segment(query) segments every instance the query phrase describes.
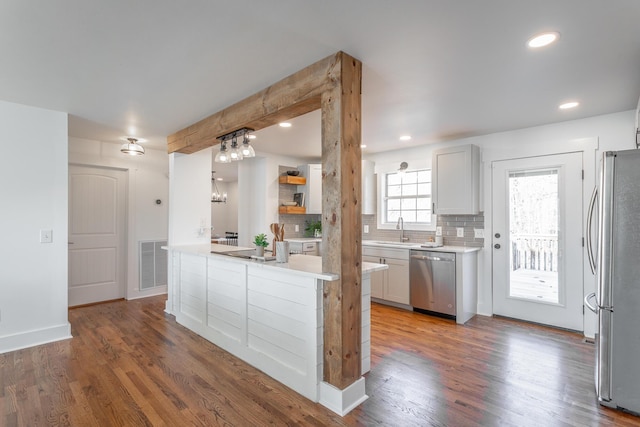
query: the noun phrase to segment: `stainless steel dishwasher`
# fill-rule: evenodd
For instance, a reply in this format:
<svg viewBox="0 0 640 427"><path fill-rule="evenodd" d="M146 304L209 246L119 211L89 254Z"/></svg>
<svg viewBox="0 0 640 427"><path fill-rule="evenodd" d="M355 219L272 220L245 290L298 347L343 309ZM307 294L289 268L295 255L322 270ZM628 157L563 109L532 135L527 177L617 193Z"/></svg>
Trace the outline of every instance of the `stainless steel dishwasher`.
<svg viewBox="0 0 640 427"><path fill-rule="evenodd" d="M455 268L455 254L420 250L410 250L410 304L416 309L442 314L455 319L456 311Z"/></svg>

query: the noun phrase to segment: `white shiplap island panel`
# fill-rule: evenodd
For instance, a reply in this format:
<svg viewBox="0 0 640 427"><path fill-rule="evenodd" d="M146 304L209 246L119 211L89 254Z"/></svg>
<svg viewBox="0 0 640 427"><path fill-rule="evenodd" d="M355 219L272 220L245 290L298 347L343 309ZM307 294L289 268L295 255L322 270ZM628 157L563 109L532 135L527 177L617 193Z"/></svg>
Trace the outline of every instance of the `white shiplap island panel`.
<svg viewBox="0 0 640 427"><path fill-rule="evenodd" d="M280 264L273 262L266 263L221 255L210 252L224 250L215 245L198 245L169 248L172 262L172 280L170 293L173 297L173 312L178 322L317 403L320 399L320 386L323 376L323 286L325 280L335 280L337 275L321 271L321 257L292 255L288 263ZM370 272L387 269L386 265L364 263L362 279L362 374L370 370Z"/></svg>

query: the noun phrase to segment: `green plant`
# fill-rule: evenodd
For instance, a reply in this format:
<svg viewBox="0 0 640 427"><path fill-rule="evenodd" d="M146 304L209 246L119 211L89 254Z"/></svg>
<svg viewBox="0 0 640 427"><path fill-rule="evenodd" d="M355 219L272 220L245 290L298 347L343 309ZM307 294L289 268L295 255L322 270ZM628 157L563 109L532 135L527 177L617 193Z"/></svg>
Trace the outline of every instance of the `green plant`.
<svg viewBox="0 0 640 427"><path fill-rule="evenodd" d="M267 247L269 243L268 243L266 234L262 233L257 235L256 235L253 242L255 246Z"/></svg>
<svg viewBox="0 0 640 427"><path fill-rule="evenodd" d="M315 221L313 220L307 220L309 221L305 221L306 226L305 227L305 236L310 237L314 237L315 235L315 231L318 230L318 234L322 232L322 224L320 220Z"/></svg>

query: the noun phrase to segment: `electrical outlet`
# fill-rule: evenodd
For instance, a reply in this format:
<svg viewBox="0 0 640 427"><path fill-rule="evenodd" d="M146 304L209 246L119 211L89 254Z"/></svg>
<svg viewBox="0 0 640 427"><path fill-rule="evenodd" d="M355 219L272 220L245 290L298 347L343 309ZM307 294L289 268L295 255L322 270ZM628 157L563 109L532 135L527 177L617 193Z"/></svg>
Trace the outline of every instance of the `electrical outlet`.
<svg viewBox="0 0 640 427"><path fill-rule="evenodd" d="M484 229L474 229L474 238L484 238Z"/></svg>
<svg viewBox="0 0 640 427"><path fill-rule="evenodd" d="M299 232L299 225L297 224L294 226L295 232Z"/></svg>
<svg viewBox="0 0 640 427"><path fill-rule="evenodd" d="M364 233L369 233L369 225L364 225Z"/></svg>
<svg viewBox="0 0 640 427"><path fill-rule="evenodd" d="M40 230L40 243L52 243L52 230L48 229L44 229Z"/></svg>
<svg viewBox="0 0 640 427"><path fill-rule="evenodd" d="M456 229L457 233L457 237L464 237L464 228L462 227L457 227Z"/></svg>
<svg viewBox="0 0 640 427"><path fill-rule="evenodd" d="M436 236L442 236L442 228L441 226L437 226L436 229Z"/></svg>

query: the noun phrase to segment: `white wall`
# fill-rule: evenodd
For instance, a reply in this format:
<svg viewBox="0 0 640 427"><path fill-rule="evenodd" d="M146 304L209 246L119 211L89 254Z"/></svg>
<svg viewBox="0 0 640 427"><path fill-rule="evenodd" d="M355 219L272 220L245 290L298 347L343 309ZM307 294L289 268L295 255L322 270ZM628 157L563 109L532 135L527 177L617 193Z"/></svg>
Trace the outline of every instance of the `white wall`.
<svg viewBox="0 0 640 427"><path fill-rule="evenodd" d="M143 290L139 290L139 241L167 240L168 231L169 155L164 151L147 149L144 156L129 156L120 152L120 144L116 144L87 139L69 138L69 163L73 164L114 168L125 170L128 176L127 237L127 268L126 299L134 299L168 292L166 286ZM161 200L161 204L156 204L156 200Z"/></svg>
<svg viewBox="0 0 640 427"><path fill-rule="evenodd" d="M586 217L586 211L596 174L596 164L602 152L611 150L634 149L635 145L635 111L627 111L584 119L457 140L441 144L427 145L371 155L364 155L365 158L376 162L376 172L406 160L412 168L420 166L430 167L432 151L445 146L464 144L475 144L481 148L483 165L482 163L481 189L485 220L485 236L492 236L491 205L491 162L495 160L583 150L588 163L584 165L585 171L584 191L582 195L583 217ZM478 294L478 313L485 315L492 315L491 237L485 239L484 249L479 253ZM585 252L584 257L584 293L588 294L595 289L595 280L588 267ZM584 332L586 336L594 336L596 316L587 311L585 317Z"/></svg>
<svg viewBox="0 0 640 427"><path fill-rule="evenodd" d="M173 153L169 155L170 182L169 187L169 229L168 242L169 246L200 244L210 243L211 206L211 178L212 148L208 148L192 154ZM169 266L169 283L168 298L165 309L169 313L173 313L173 303L176 299L174 293L175 289L172 284L173 266L170 259Z"/></svg>
<svg viewBox="0 0 640 427"><path fill-rule="evenodd" d="M217 184L218 188L221 193L227 193L228 198L226 203L211 203L211 224L214 229L211 233L215 235L224 236L226 231L238 231L238 199L237 194L238 182L222 182L218 181Z"/></svg>
<svg viewBox="0 0 640 427"><path fill-rule="evenodd" d="M67 314L68 297L67 288L68 273L67 262L67 200L68 194L67 173L67 114L0 101L0 136L2 151L0 170L0 201L0 234L2 243L0 247L0 353L71 337ZM53 243L39 243L40 229L53 229Z"/></svg>

